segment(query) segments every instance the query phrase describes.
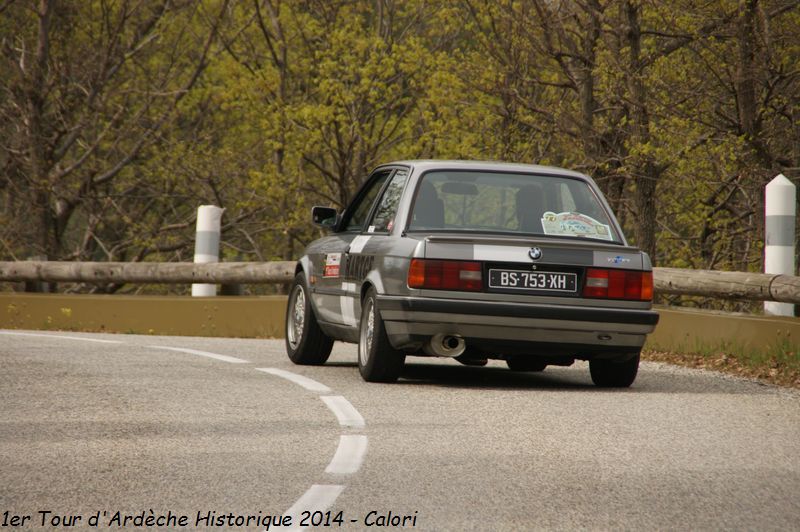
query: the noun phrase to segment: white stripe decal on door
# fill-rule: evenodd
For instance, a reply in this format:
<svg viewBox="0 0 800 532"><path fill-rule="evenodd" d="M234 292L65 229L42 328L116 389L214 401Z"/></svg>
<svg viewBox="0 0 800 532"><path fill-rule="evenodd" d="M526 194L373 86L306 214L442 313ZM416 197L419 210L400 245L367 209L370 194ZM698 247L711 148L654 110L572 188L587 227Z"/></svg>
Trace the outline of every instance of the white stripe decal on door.
<svg viewBox="0 0 800 532"><path fill-rule="evenodd" d="M371 236L367 235L359 235L354 238L349 248L349 253L360 253L368 242Z"/></svg>
<svg viewBox="0 0 800 532"><path fill-rule="evenodd" d="M352 282L342 282L342 289L350 295L340 295L340 305L341 313L344 324L355 327L358 323L355 316L355 301L357 284ZM359 235L354 238L349 247L348 254L359 253L363 250L371 237L368 235ZM349 264L344 267L350 268Z"/></svg>
<svg viewBox="0 0 800 532"><path fill-rule="evenodd" d="M353 326L357 324L354 313L354 303L355 301L354 296L342 295L340 298L340 305L343 321L346 325ZM356 283L344 282L342 284L342 289L350 293L354 293L356 289Z"/></svg>

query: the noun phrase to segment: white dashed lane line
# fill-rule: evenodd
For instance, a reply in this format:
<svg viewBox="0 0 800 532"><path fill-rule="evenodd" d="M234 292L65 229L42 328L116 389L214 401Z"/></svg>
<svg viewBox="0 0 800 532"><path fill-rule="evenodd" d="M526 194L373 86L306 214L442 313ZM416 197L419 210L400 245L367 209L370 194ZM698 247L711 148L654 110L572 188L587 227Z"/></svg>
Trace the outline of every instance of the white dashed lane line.
<svg viewBox="0 0 800 532"><path fill-rule="evenodd" d="M75 336L71 336L48 334L29 333L5 331L0 331L0 335L17 336L32 337L51 338L71 340L110 344L122 344L123 342L119 341L90 338Z"/></svg>
<svg viewBox="0 0 800 532"><path fill-rule="evenodd" d="M284 378L312 392L325 393L331 392L331 389L325 385L307 377L284 370L276 368L255 368L256 370Z"/></svg>
<svg viewBox="0 0 800 532"><path fill-rule="evenodd" d="M310 378L288 371L276 368L255 368L259 371L286 379L310 391L322 394L320 398L333 413L342 427L360 429L365 427L365 420L357 410L345 397L338 395L324 395L332 392L329 387ZM292 517L292 524L290 530L302 530L306 528L302 523L303 512L324 512L332 506L346 486L338 484L332 485L314 484L283 515ZM349 475L357 473L365 458L368 446L368 439L366 435L345 434L340 436L339 445L325 472L332 475Z"/></svg>
<svg viewBox="0 0 800 532"><path fill-rule="evenodd" d="M292 525L290 530L302 530L307 527L301 526L302 512L323 512L332 506L346 486L338 484L313 484L283 515L292 515ZM340 441L334 456L325 471L328 475L348 475L356 473L363 463L368 448L368 438L364 435L345 434L340 436ZM342 427L357 429L365 428L365 420L352 404L345 397L338 395L320 395L319 397L334 414ZM321 394L330 394L331 390L328 386L302 375L276 368L254 368L258 371L280 377L296 384L309 391ZM171 351L199 356L234 364L244 364L250 361L230 356L187 348L164 346L146 346L152 349ZM50 338L110 344L124 344L122 341L109 340L72 336L4 331L0 330L0 335Z"/></svg>
<svg viewBox="0 0 800 532"><path fill-rule="evenodd" d="M339 445L333 458L325 471L326 473L344 475L356 473L360 468L364 459L367 450L368 440L365 435L341 435Z"/></svg>
<svg viewBox="0 0 800 532"><path fill-rule="evenodd" d="M341 426L351 428L362 428L366 425L364 419L360 414L346 398L342 396L320 396L321 399L337 418Z"/></svg>
<svg viewBox="0 0 800 532"><path fill-rule="evenodd" d="M323 512L332 506L344 489L344 485L324 485L314 484L300 498L299 500L282 515L287 516L292 516L292 525L288 530L292 531L299 530L303 530L307 527L301 526L302 515L304 511L310 513L319 512Z"/></svg>
<svg viewBox="0 0 800 532"><path fill-rule="evenodd" d="M249 361L234 357L187 348L183 348L163 346L146 346L153 349L167 350L201 356L226 362L238 364L249 363Z"/></svg>

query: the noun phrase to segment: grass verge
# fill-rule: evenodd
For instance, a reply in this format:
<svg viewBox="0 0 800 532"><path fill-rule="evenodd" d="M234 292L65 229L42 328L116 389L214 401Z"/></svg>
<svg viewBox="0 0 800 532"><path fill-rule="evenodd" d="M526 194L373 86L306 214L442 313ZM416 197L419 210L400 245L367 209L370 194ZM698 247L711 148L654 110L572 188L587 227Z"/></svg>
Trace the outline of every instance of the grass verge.
<svg viewBox="0 0 800 532"><path fill-rule="evenodd" d="M800 389L800 346L785 339L780 339L763 349L754 349L731 342L725 342L715 345L697 345L692 348L683 348L678 351L661 349L657 345L650 346L642 352L642 360L662 362L693 368L714 370L742 377L754 379L771 384Z"/></svg>

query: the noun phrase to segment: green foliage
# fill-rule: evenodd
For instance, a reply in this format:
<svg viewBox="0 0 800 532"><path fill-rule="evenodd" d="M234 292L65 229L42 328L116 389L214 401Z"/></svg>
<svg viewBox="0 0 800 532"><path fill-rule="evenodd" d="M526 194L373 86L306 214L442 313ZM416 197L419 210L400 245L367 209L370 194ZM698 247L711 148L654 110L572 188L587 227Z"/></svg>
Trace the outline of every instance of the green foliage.
<svg viewBox="0 0 800 532"><path fill-rule="evenodd" d="M0 248L5 259L45 253L56 259L187 260L191 257L194 211L203 203L225 206L223 254L226 259L292 259L317 232L307 220L311 204L345 206L372 167L391 160L421 158L496 159L567 166L592 174L606 194L632 240L648 247L658 265L758 271L763 247L762 189L778 171L796 180L800 166L800 8L778 0L645 2L626 0L561 2L458 0L284 0L130 3L95 0L88 2L51 2L48 54L41 71L36 69L41 16L18 1L0 9L0 117Z"/></svg>

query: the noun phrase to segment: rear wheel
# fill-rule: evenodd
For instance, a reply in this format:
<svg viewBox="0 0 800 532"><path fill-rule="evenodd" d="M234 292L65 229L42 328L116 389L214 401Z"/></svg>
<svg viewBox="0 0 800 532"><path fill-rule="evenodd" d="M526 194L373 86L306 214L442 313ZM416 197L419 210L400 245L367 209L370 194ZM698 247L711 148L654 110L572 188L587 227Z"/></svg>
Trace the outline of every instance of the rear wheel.
<svg viewBox="0 0 800 532"><path fill-rule="evenodd" d="M287 304L285 340L287 353L291 361L299 365L320 365L325 363L330 356L333 340L324 333L319 326L308 296L304 275L302 272L297 274L291 286Z"/></svg>
<svg viewBox="0 0 800 532"><path fill-rule="evenodd" d="M640 353L637 352L632 358L624 361L618 361L599 359L590 360L590 372L593 383L600 387L620 387L618 388L630 387L635 380L637 375L640 359Z"/></svg>
<svg viewBox="0 0 800 532"><path fill-rule="evenodd" d="M363 379L370 382L393 382L397 380L404 366L405 355L397 351L390 345L383 321L376 307L376 292L374 288L370 288L364 298L362 305L362 311L360 325L358 351L358 364L360 373Z"/></svg>
<svg viewBox="0 0 800 532"><path fill-rule="evenodd" d="M520 372L541 372L546 368L547 364L539 360L534 356L516 355L508 358L506 362L510 370Z"/></svg>

